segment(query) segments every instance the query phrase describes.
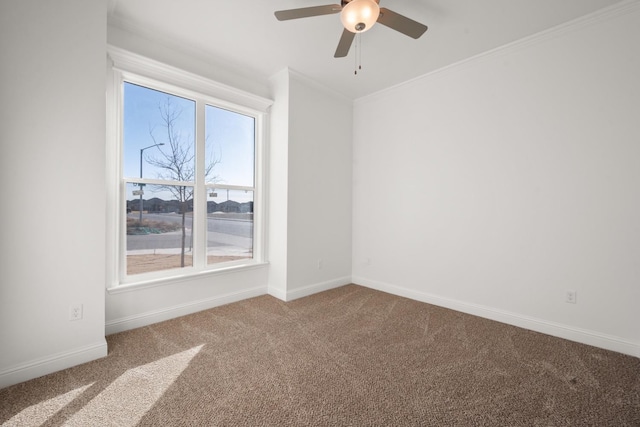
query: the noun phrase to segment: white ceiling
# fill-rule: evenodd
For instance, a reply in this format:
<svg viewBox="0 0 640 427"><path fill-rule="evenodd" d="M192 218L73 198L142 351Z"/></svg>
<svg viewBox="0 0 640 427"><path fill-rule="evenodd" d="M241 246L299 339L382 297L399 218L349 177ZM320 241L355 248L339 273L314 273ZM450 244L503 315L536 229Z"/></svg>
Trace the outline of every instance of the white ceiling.
<svg viewBox="0 0 640 427"><path fill-rule="evenodd" d="M332 58L343 28L338 14L279 22L274 16L273 11L337 3L329 0L109 0L109 24L157 41L161 44L225 64L230 69L265 79L287 66L332 89L354 99L392 86L442 67L490 50L617 3L622 0L380 0L382 6L427 25L430 29L419 39L415 40L381 25L377 25L361 35L361 72L354 76L355 58L353 45L347 58Z"/></svg>

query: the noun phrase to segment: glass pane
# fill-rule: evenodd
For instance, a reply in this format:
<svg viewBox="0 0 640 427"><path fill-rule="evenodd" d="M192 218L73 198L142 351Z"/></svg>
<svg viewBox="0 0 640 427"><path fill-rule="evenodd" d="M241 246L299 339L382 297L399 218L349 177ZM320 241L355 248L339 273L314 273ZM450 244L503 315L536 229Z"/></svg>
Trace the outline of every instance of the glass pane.
<svg viewBox="0 0 640 427"><path fill-rule="evenodd" d="M222 183L230 185L253 187L254 183L255 123L255 118L215 107L207 105L205 110L207 170L206 183Z"/></svg>
<svg viewBox="0 0 640 427"><path fill-rule="evenodd" d="M207 264L211 264L253 257L253 191L245 191L207 188Z"/></svg>
<svg viewBox="0 0 640 427"><path fill-rule="evenodd" d="M126 183L126 269L128 275L132 275L176 268L189 267L193 265L192 252L193 187L150 185Z"/></svg>
<svg viewBox="0 0 640 427"><path fill-rule="evenodd" d="M125 177L142 177L150 179L164 179L180 181L193 181L195 169L195 101L129 83L124 83L124 123L123 168Z"/></svg>

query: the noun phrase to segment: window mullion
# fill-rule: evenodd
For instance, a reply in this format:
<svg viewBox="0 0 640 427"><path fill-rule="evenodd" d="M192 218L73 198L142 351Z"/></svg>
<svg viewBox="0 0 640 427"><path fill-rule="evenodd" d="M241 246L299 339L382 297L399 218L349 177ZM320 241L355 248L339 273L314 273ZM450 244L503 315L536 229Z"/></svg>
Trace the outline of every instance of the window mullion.
<svg viewBox="0 0 640 427"><path fill-rule="evenodd" d="M254 160L254 222L253 232L254 246L254 255L255 259L265 260L267 259L265 251L266 247L265 206L264 199L265 175L266 171L263 167L265 160L266 152L264 151L265 145L262 139L264 135L264 116L261 114L256 117L254 132L254 144L255 149Z"/></svg>
<svg viewBox="0 0 640 427"><path fill-rule="evenodd" d="M195 181L181 181L156 179L142 178L134 178L124 177L122 182L128 183L139 184L160 185L183 186L189 186L187 187L195 186Z"/></svg>
<svg viewBox="0 0 640 427"><path fill-rule="evenodd" d="M226 190L251 191L255 191L257 187L251 186L247 186L229 185L218 183L214 183L216 184L206 184L207 189Z"/></svg>
<svg viewBox="0 0 640 427"><path fill-rule="evenodd" d="M199 269L203 268L206 264L207 228L207 206L206 189L204 183L205 179L204 175L206 158L205 151L205 102L201 99L196 99L196 170L194 206L193 232L194 240L194 266Z"/></svg>

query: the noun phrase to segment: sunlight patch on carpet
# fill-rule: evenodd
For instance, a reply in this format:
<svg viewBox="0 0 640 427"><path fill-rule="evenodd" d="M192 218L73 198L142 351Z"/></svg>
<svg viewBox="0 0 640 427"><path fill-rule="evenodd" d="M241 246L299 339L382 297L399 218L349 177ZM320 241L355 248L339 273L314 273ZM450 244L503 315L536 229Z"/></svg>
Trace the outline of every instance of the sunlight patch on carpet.
<svg viewBox="0 0 640 427"><path fill-rule="evenodd" d="M59 411L79 396L95 383L92 383L85 386L77 388L66 393L57 396L26 408L6 422L1 426L19 426L23 427L40 426Z"/></svg>
<svg viewBox="0 0 640 427"><path fill-rule="evenodd" d="M187 367L192 359L199 353L203 345L190 349L138 367L130 369L119 377L64 424L70 426L108 425L129 426L135 426L162 396Z"/></svg>

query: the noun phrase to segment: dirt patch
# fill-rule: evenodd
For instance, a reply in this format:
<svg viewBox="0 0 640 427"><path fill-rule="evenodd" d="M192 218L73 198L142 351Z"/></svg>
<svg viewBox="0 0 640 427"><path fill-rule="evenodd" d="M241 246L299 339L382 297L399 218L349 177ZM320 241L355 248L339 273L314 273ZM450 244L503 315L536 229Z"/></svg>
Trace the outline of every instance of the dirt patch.
<svg viewBox="0 0 640 427"><path fill-rule="evenodd" d="M177 223L144 219L140 223L138 220L131 218L127 218L127 235L137 235L158 234L181 230L181 225Z"/></svg>
<svg viewBox="0 0 640 427"><path fill-rule="evenodd" d="M127 256L127 274L131 275L164 270L179 268L181 267L180 254L145 254L143 255L131 255ZM251 258L250 256L215 256L212 255L207 257L208 265L230 261ZM193 261L191 255L185 255L185 266L192 266Z"/></svg>

